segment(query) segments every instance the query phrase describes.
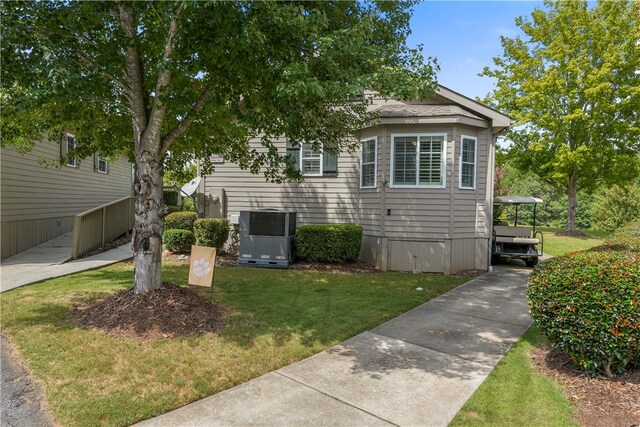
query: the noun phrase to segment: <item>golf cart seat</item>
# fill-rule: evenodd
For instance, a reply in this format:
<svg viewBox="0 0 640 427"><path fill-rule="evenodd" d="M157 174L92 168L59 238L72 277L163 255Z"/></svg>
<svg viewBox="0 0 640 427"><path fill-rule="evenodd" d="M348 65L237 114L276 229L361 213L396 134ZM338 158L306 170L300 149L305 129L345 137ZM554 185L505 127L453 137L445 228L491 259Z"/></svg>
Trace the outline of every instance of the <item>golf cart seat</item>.
<svg viewBox="0 0 640 427"><path fill-rule="evenodd" d="M540 243L539 239L535 238L531 238L532 227L514 227L497 225L494 226L495 242L500 243L510 243L531 244L535 245Z"/></svg>

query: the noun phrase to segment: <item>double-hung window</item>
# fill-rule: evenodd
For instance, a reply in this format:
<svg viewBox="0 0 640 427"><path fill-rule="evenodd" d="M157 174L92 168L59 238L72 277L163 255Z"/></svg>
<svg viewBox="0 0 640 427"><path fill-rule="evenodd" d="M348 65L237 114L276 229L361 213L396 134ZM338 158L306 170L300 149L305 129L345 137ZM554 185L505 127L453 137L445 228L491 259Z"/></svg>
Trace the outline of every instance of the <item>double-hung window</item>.
<svg viewBox="0 0 640 427"><path fill-rule="evenodd" d="M75 156L70 158L65 157L76 148L76 143L74 135L70 133L66 133L64 138L61 144L61 153L62 157L67 159L65 160L66 166L73 167L77 167L77 160Z"/></svg>
<svg viewBox="0 0 640 427"><path fill-rule="evenodd" d="M303 143L296 145L287 142L287 154L293 159L296 166L303 176L337 176L337 157L329 152L314 150L311 144Z"/></svg>
<svg viewBox="0 0 640 427"><path fill-rule="evenodd" d="M417 135L392 135L393 146L391 167L392 187L413 187L444 188L446 172L446 134L419 134Z"/></svg>
<svg viewBox="0 0 640 427"><path fill-rule="evenodd" d="M95 155L94 162L94 170L99 173L107 174L108 172L108 162L106 158L101 156Z"/></svg>
<svg viewBox="0 0 640 427"><path fill-rule="evenodd" d="M377 169L376 165L377 161L377 137L366 139L361 142L361 188L376 188L376 183Z"/></svg>
<svg viewBox="0 0 640 427"><path fill-rule="evenodd" d="M459 180L461 189L475 189L476 161L477 163L477 138L469 136L461 135L460 158L460 175Z"/></svg>

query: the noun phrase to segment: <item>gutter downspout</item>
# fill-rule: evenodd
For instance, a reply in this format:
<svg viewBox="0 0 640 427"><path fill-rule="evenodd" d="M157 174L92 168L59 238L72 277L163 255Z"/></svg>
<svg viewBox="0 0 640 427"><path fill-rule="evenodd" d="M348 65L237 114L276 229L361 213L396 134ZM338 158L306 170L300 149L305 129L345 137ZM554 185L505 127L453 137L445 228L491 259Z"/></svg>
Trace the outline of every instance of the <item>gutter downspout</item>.
<svg viewBox="0 0 640 427"><path fill-rule="evenodd" d="M380 207L380 228L381 240L380 244L381 248L381 256L380 269L383 271L387 271L388 267L388 255L389 251L385 228L386 218L386 188L388 183L387 168L388 145L389 145L387 129L386 126L382 126L381 157L381 175L382 179L381 184Z"/></svg>

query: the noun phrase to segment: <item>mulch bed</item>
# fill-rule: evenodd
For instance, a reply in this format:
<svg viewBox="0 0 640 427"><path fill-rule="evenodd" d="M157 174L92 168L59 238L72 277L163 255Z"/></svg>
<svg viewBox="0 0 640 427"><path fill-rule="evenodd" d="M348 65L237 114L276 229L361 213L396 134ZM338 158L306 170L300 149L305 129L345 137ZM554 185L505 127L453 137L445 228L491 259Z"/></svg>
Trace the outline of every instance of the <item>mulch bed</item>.
<svg viewBox="0 0 640 427"><path fill-rule="evenodd" d="M363 262L358 261L353 263L343 264L331 264L297 261L290 264L288 270L308 270L328 272L359 273L372 273L381 272L372 266ZM216 266L247 268L258 268L256 267L237 265L238 258L237 255L233 255L226 253L216 256ZM180 262L187 264L190 262L190 256L187 254L175 254L164 250L163 255L163 260L167 260L171 261Z"/></svg>
<svg viewBox="0 0 640 427"><path fill-rule="evenodd" d="M536 369L543 374L553 378L565 387L567 398L577 407L574 416L584 427L600 427L604 426L617 427L640 427L640 369L635 369L618 376L614 381L604 377L589 378L583 373L573 368L568 357L565 353L557 349L545 348L536 348L531 352L530 356Z"/></svg>
<svg viewBox="0 0 640 427"><path fill-rule="evenodd" d="M288 266L288 270L303 270L338 273L379 273L382 272L373 266L361 261L357 261L353 263L335 264L301 261L296 261ZM227 253L216 256L216 266L250 268L255 268L257 267L242 266L237 264L238 259L237 255L233 255ZM191 261L188 254L176 254L166 251L163 254L163 260L179 262L187 264ZM474 277L486 273L486 271L480 270L465 270L455 274L458 276L467 276Z"/></svg>
<svg viewBox="0 0 640 427"><path fill-rule="evenodd" d="M197 335L219 331L224 324L225 312L223 308L203 297L196 291L165 282L160 289L143 294L135 294L131 288L90 304L77 305L73 312L74 323L80 327L103 330L109 335L144 340L158 340L180 336Z"/></svg>

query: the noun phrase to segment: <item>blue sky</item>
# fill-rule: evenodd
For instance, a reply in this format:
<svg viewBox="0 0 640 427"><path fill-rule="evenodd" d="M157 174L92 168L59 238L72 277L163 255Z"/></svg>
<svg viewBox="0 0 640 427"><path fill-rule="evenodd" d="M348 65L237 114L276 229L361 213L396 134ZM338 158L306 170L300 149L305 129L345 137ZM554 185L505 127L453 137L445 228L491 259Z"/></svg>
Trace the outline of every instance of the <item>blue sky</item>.
<svg viewBox="0 0 640 427"><path fill-rule="evenodd" d="M424 55L437 57L440 67L438 78L439 83L472 98L483 97L492 90L494 82L491 78L477 76L485 66L493 66L492 58L501 55L500 34L511 38L521 33L515 22L516 16L528 16L537 7L542 8L542 2L536 1L426 1L415 6L411 26L412 33L408 41L409 46L424 45Z"/></svg>

